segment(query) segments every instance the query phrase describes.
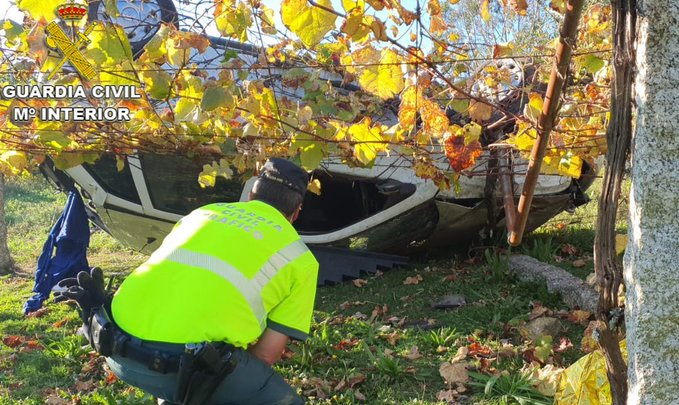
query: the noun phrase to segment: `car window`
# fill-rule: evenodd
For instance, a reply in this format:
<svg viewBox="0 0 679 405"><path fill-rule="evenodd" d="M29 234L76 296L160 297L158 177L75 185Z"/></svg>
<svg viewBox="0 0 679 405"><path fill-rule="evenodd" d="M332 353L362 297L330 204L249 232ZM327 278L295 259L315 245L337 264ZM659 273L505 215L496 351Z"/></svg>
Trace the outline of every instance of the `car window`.
<svg viewBox="0 0 679 405"><path fill-rule="evenodd" d="M122 170L118 171L116 157L112 154L104 154L93 164L87 163L83 164L85 169L106 192L134 203L140 204L140 200L131 174L129 164L125 164Z"/></svg>
<svg viewBox="0 0 679 405"><path fill-rule="evenodd" d="M212 163L212 158L207 157L191 159L182 156L162 155L155 155L149 154L140 156L141 164L151 200L155 209L178 214L184 215L201 206L216 202L233 202L239 200L243 186L239 179L228 180L218 176L214 187L201 188L198 182L198 176L204 164Z"/></svg>

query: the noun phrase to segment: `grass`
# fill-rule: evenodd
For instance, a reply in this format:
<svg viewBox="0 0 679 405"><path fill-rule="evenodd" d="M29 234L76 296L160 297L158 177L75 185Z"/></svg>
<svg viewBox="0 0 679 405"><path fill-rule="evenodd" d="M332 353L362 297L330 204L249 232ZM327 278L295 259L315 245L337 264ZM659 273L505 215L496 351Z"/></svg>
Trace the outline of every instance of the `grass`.
<svg viewBox="0 0 679 405"><path fill-rule="evenodd" d="M594 272L593 255L593 248L595 236L595 225L598 212L598 200L601 193L602 179L595 180L587 193L591 200L588 204L578 208L573 214L566 212L561 213L533 232L525 237L522 252L545 262L556 264L582 279ZM629 195L631 184L627 178L623 183L616 224L616 234L627 234L627 224L626 220L629 209ZM575 254L564 253L567 244L575 248ZM579 260L583 260L585 264L579 263L573 264Z"/></svg>
<svg viewBox="0 0 679 405"><path fill-rule="evenodd" d="M442 393L453 393L458 402L472 404L513 404L526 398L543 399L527 376L528 358L535 344L521 337L520 329L537 303L556 311L565 307L558 297L547 292L543 285L518 283L508 275L506 258L489 250L474 258L453 257L417 263L367 278L361 288L350 282L319 288L310 339L303 343L294 342L277 369L310 403L325 404L373 403L377 404L402 403L439 404ZM24 275L0 277L0 335L4 342L0 349L0 405L53 403L108 404L154 404L153 399L113 378L100 357L90 352L74 334L79 322L76 313L66 305L47 303L41 317L25 318L21 313L22 304L31 294L32 280L25 275L31 273L46 236L65 203L65 197L53 191L39 178L8 183L7 205L11 250ZM95 232L92 237L89 259L92 265L99 265L107 271L130 271L145 257L128 250L102 232ZM586 223L569 223L567 231L553 232L550 227L564 219L557 219L530 239L528 251L549 258L564 243L576 243L585 252L586 242L570 242L569 238L586 234ZM548 362L557 366L566 366L582 355L579 344L584 327L563 321L566 331L553 340L569 339L574 345L559 354L551 350ZM447 384L439 373L440 365L453 359L461 348L470 351L466 358L471 380L465 385ZM463 294L468 304L457 309L434 310L431 303L448 294ZM404 284L407 279L419 275L417 282Z"/></svg>

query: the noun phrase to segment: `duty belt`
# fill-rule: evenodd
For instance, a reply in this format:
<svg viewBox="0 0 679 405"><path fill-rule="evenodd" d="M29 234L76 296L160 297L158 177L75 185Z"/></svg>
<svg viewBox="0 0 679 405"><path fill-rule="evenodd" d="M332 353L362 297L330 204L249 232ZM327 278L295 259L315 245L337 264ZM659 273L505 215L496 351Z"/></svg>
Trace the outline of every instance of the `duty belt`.
<svg viewBox="0 0 679 405"><path fill-rule="evenodd" d="M112 353L145 365L151 370L161 373L176 373L179 368L181 353L184 352L185 346L181 344L177 344L149 342L138 339L131 336L116 327L114 331Z"/></svg>

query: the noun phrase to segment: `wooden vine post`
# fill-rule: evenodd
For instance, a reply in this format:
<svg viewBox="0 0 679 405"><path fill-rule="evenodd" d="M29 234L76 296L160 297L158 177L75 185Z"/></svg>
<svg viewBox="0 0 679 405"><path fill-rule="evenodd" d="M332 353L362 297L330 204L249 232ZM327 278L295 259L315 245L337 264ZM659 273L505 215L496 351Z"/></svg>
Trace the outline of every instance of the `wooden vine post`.
<svg viewBox="0 0 679 405"><path fill-rule="evenodd" d="M508 230L508 241L511 246L518 246L521 242L526 225L537 181L548 142L559 108L560 98L576 41L579 23L583 6L584 0L569 0L566 5L566 12L555 56L555 62L552 69L541 113L538 120L537 137L531 152L529 163L523 188L516 213L505 214L507 218L516 216L514 227ZM505 205L506 211L509 206Z"/></svg>

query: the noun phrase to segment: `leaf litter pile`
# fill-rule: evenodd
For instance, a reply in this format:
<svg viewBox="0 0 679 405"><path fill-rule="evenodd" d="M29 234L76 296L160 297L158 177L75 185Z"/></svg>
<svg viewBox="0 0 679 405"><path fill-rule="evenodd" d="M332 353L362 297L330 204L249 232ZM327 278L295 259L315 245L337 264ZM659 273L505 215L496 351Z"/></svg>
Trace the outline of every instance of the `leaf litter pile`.
<svg viewBox="0 0 679 405"><path fill-rule="evenodd" d="M399 403L412 402L438 404L492 403L504 396L512 403L551 403L561 370L597 346L592 338L591 313L567 307L541 285L516 283L502 268L500 272L478 259L440 261L393 270L338 285L319 288L312 332L307 342L291 344L276 369L311 403ZM44 310L29 318L21 316L21 306L30 289L30 282L8 278L0 280L0 308L8 314L0 322L2 345L0 349L0 397L9 399L6 403L94 404L107 403L154 404L153 398L117 380L103 361L74 335L79 323L76 313L65 305L47 304ZM464 297L457 306L437 310L436 302L449 296Z"/></svg>

